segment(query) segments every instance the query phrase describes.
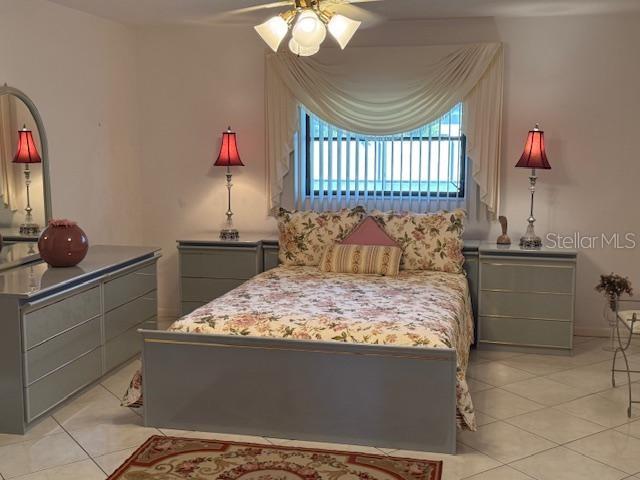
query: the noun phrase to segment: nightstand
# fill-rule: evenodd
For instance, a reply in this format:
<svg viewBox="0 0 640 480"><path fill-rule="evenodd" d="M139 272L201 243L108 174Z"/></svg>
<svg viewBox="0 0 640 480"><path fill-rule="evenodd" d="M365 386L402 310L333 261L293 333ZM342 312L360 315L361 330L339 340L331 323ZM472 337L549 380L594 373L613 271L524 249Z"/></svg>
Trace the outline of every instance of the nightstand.
<svg viewBox="0 0 640 480"><path fill-rule="evenodd" d="M482 243L479 247L479 279L478 334L480 348L504 349L528 352L561 353L570 354L572 349L577 255L576 250L543 248L534 250L522 249L516 245L502 247L492 243Z"/></svg>
<svg viewBox="0 0 640 480"><path fill-rule="evenodd" d="M243 234L239 240L233 241L212 240L205 237L186 240L178 240L180 288L180 313L185 315L216 298L239 286L247 280L264 271L277 266L278 250L277 240L263 240L270 235L259 235Z"/></svg>

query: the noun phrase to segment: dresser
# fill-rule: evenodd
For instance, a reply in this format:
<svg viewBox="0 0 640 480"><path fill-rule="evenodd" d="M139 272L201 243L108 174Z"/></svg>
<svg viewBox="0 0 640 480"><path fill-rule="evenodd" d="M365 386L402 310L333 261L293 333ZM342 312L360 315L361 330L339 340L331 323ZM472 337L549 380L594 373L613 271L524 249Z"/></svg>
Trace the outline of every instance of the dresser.
<svg viewBox="0 0 640 480"><path fill-rule="evenodd" d="M480 243L478 251L479 261L478 317L478 340L481 348L507 349L529 352L538 351L571 354L574 323L575 285L577 261L576 250L542 248L538 250L524 250L515 245L500 247L493 243Z"/></svg>
<svg viewBox="0 0 640 480"><path fill-rule="evenodd" d="M0 246L0 272L14 268L19 266L37 261L40 259L35 243L25 243L27 242L15 243L6 242Z"/></svg>
<svg viewBox="0 0 640 480"><path fill-rule="evenodd" d="M115 246L92 246L84 260L74 268L51 268L38 259L29 259L20 265L0 271L0 433L24 433L30 424L74 394L142 351L141 338L137 332L138 328L155 329L157 310L156 288L156 266L160 253L156 248Z"/></svg>

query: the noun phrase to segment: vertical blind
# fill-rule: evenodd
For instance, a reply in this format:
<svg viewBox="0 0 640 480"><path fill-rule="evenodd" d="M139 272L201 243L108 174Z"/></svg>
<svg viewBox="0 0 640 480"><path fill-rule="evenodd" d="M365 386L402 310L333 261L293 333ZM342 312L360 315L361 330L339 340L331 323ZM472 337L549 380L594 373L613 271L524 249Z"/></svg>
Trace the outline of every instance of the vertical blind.
<svg viewBox="0 0 640 480"><path fill-rule="evenodd" d="M462 104L458 104L452 110L436 121L410 132L386 136L368 136L342 130L324 121L301 107L300 123L294 155L295 195L296 209L330 210L359 205L385 210L390 209L422 212L456 208L464 205L466 172L465 137L461 134L462 118Z"/></svg>

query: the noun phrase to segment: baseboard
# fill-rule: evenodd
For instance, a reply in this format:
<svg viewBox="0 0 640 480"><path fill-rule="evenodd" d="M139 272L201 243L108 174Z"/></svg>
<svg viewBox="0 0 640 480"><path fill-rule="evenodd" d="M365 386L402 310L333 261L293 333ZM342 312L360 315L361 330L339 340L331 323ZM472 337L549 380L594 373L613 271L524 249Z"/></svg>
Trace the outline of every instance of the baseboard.
<svg viewBox="0 0 640 480"><path fill-rule="evenodd" d="M574 327L574 335L578 336L601 337L608 338L610 335L610 329L606 327L591 328L585 327Z"/></svg>

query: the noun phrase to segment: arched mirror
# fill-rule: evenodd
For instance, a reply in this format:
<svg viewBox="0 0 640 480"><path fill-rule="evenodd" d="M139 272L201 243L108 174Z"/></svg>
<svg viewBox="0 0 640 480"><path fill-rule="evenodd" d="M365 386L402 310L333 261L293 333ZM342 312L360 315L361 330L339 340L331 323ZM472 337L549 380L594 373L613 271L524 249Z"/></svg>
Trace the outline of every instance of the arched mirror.
<svg viewBox="0 0 640 480"><path fill-rule="evenodd" d="M51 218L48 147L43 122L35 105L28 96L21 91L6 84L0 88L0 233L7 239L19 240L36 238Z"/></svg>

